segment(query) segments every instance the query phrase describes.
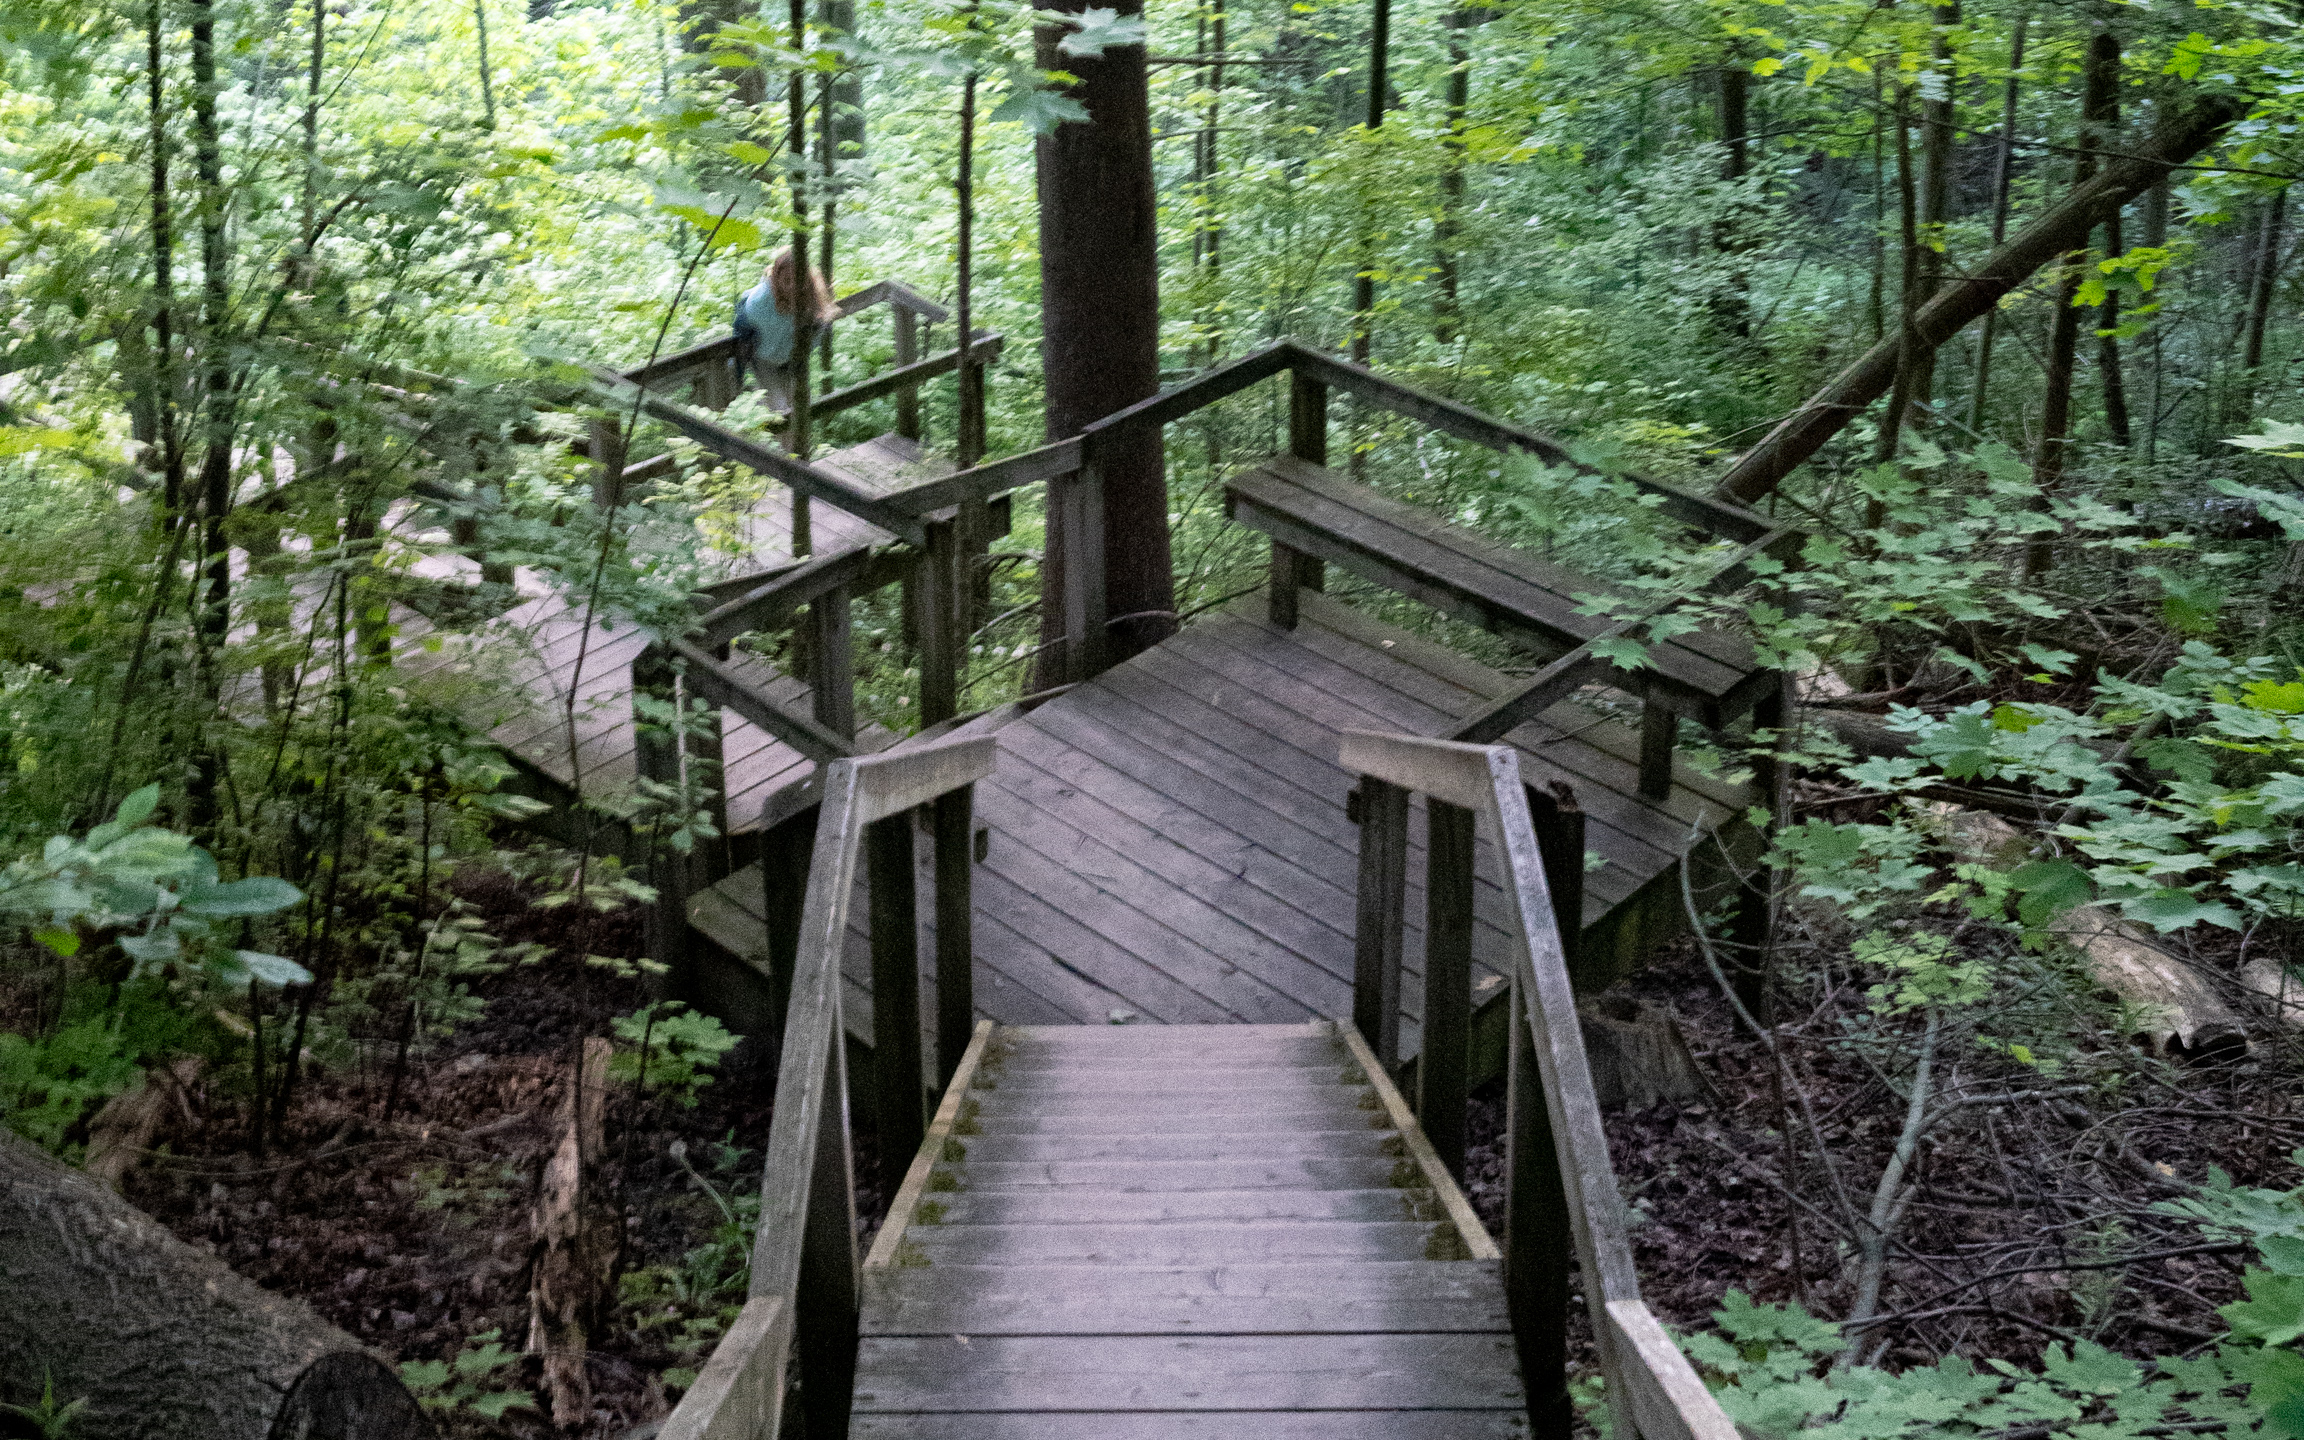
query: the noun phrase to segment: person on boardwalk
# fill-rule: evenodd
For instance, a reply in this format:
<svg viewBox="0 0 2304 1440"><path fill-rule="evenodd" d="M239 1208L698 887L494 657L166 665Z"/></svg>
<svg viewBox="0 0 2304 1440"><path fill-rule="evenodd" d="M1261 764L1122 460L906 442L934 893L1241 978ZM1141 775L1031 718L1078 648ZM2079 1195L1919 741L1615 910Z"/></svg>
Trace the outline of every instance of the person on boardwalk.
<svg viewBox="0 0 2304 1440"><path fill-rule="evenodd" d="M790 246L777 252L757 285L739 300L734 319L734 333L738 344L739 364L752 363L772 407L789 412L793 401L792 370L799 310L798 297L805 292L812 313L811 329L821 329L840 317L838 307L825 280L814 268L795 260Z"/></svg>

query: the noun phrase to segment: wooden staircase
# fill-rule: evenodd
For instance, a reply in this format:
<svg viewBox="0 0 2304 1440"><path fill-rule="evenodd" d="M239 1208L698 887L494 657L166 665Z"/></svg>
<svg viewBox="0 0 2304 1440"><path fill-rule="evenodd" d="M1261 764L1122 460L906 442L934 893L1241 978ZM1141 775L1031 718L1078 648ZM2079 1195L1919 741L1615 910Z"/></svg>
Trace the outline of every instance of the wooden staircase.
<svg viewBox="0 0 2304 1440"><path fill-rule="evenodd" d="M1358 1037L1326 1021L1303 1025L1000 1027L985 1023L960 1067L866 1263L851 1436L890 1440L1112 1440L1188 1435L1200 1440L1432 1440L1526 1435L1527 1413L1496 1247Z"/></svg>

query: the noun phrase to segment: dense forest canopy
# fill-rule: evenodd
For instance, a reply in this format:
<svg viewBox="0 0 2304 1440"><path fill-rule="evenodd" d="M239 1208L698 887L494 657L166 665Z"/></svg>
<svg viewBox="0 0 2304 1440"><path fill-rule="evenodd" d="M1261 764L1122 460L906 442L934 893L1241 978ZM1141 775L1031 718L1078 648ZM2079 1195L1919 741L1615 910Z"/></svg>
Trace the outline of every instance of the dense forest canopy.
<svg viewBox="0 0 2304 1440"><path fill-rule="evenodd" d="M927 448L971 463L1075 433L1081 394L1127 401L1289 336L1563 443L1572 464L1492 452L1339 398L1332 469L1621 589L1592 614L1683 596L1603 652L1626 669L1701 622L1741 631L1795 678L1796 725L1703 743L1724 775L1776 754L1796 769L1768 863L1782 879L1773 1013L1716 1012L1708 1061L1733 1078L1749 1143L1683 1139L1690 1165L1758 1167L1736 1195L1790 1258L1727 1264L1680 1307L1698 1359L1756 1432L2161 1434L2303 1430L2294 1012L2304 900L2304 329L2295 261L2304 39L2288 6L2097 0L1169 0L1114 9L964 0L0 0L0 854L0 1119L60 1156L89 1159L100 1109L192 1056L209 1158L332 1145L315 1105L347 1103L387 1130L507 982L550 951L618 1012L618 1075L668 1115L693 1109L734 1039L650 989L644 864L719 838L688 779L586 786L573 700L565 720L578 803L542 846L518 827L546 809L487 733L509 704L494 662L396 666L549 591L616 623L678 632L737 555L769 486L594 382L718 339L775 250L801 242L842 295L894 280L955 314L908 341L875 309L814 336L816 396L992 332L982 425L949 379L919 391ZM1266 540L1225 520L1226 475L1287 440L1286 392L1266 385L1173 425L1106 520L1108 555L1173 557L1114 609L1128 650L1266 585ZM656 1163L696 1242L624 1275L628 1421L688 1383L744 1288L737 1135L714 1165ZM1059 529L1029 490L984 559L951 710L974 713L1048 687ZM534 1408L485 1314L345 1302L345 1325L392 1350L434 1411L470 1427ZM1081 103L1142 65L1156 230L1130 273L1059 275L1042 228L1122 215L1130 177L1061 159L1106 121ZM1628 476L1732 497L1808 538L1730 597L1691 594L1734 545L1694 538ZM901 736L922 725L918 625L889 589L858 603L855 718ZM2189 979L2164 1024L2138 989L2108 1002L2074 916L2095 916ZM1493 636L1340 574L1332 593L1514 675L1536 666ZM886 399L797 426L747 390L722 422L825 452L889 428ZM504 1196L463 1161L414 1160L428 1204L480 1213ZM1148 344L1156 293L1157 357L1085 385L1040 345ZM2027 242L2040 252L1941 334L1926 323ZM2240 1057L2195 1043L2203 994L2247 1020ZM807 646L781 635L738 645L803 670ZM663 452L672 462L623 492L601 475ZM39 1406L39 1377L0 1372L0 1398Z"/></svg>

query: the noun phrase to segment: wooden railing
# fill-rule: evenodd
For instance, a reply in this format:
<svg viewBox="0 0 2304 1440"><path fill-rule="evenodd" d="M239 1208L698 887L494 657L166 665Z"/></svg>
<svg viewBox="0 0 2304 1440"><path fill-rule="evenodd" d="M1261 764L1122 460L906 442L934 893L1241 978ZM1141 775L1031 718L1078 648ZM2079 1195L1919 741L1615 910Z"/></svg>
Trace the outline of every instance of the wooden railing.
<svg viewBox="0 0 2304 1440"><path fill-rule="evenodd" d="M935 837L939 1069L947 1075L966 1049L974 1019L970 969L969 817L973 784L993 772L996 742L989 737L954 740L827 765L788 999L747 1302L660 1434L660 1440L771 1440L782 1432L788 1377L797 1368L807 1435L846 1435L857 1344L859 1267L840 965L859 860L867 865L872 915L875 1047L873 1063L879 1146L893 1168L918 1149L925 1130L926 1081L921 1052L913 851L914 812L927 809Z"/></svg>
<svg viewBox="0 0 2304 1440"><path fill-rule="evenodd" d="M1503 862L1516 960L1511 973L1506 1182L1505 1284L1536 1436L1566 1437L1573 1426L1567 1388L1567 1328L1571 1257L1580 1273L1617 1436L1659 1440L1736 1440L1738 1432L1642 1299L1570 983L1571 953L1579 927L1584 850L1581 817L1523 783L1516 752L1506 747L1351 731L1340 742L1342 766L1359 775L1364 830L1354 1024L1380 1053L1397 1048L1400 1001L1400 932L1409 795L1427 796L1429 873L1418 1118L1444 1165L1463 1178L1475 836L1484 824ZM1373 839L1390 858L1371 864L1368 847Z"/></svg>

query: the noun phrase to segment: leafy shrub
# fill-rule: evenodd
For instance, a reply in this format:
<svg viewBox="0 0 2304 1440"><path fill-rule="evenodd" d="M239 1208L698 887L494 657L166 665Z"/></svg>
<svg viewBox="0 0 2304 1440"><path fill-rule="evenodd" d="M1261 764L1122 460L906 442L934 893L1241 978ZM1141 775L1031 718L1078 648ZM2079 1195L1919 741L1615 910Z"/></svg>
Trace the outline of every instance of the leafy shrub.
<svg viewBox="0 0 2304 1440"><path fill-rule="evenodd" d="M425 1411L443 1414L465 1409L485 1420L497 1420L513 1409L536 1409L532 1391L496 1387L493 1380L497 1372L520 1361L520 1352L506 1350L500 1342L501 1330L491 1329L476 1336L450 1361L404 1362L399 1368L400 1378Z"/></svg>
<svg viewBox="0 0 2304 1440"><path fill-rule="evenodd" d="M683 1107L693 1107L701 1088L714 1082L710 1073L741 1038L728 1032L717 1019L693 1012L679 1001L648 1004L612 1023L615 1036L625 1043L611 1060L610 1076L635 1084L643 1094L653 1087Z"/></svg>

